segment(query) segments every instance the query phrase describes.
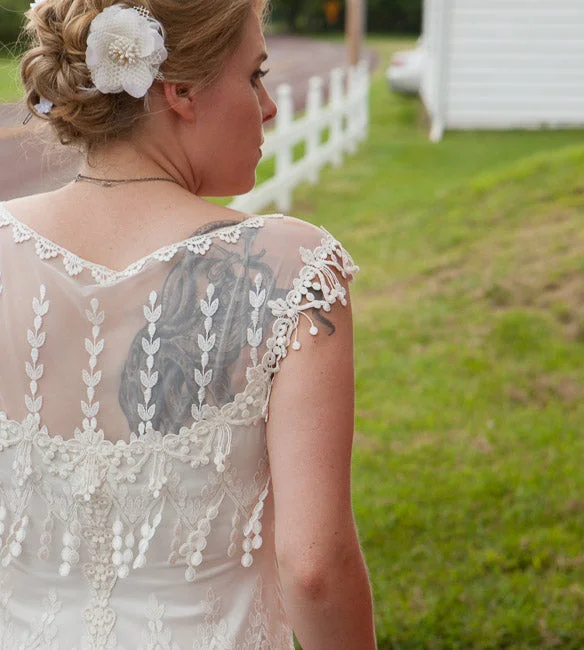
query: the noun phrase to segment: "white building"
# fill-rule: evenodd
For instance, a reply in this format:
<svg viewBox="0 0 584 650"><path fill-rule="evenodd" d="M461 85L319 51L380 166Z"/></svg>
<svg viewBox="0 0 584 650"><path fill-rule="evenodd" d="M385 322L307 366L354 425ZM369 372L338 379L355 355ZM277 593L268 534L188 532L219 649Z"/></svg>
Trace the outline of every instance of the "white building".
<svg viewBox="0 0 584 650"><path fill-rule="evenodd" d="M447 129L508 129L563 128L584 126L584 0L424 0L424 40L427 51L427 61L422 81L421 94L432 123L431 138L437 142Z"/></svg>

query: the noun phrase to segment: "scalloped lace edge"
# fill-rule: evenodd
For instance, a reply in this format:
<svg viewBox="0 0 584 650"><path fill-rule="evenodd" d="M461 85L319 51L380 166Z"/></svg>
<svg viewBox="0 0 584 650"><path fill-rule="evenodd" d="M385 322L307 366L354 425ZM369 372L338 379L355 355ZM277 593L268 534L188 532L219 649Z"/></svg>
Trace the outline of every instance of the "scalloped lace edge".
<svg viewBox="0 0 584 650"><path fill-rule="evenodd" d="M169 261L180 249L185 248L196 254L204 255L209 249L214 239L218 238L227 243L236 243L244 228L262 228L266 219L275 218L282 218L283 214L254 215L232 226L223 227L209 233L190 237L174 243L163 246L132 263L122 270L115 270L107 267L84 259L60 245L41 235L35 230L12 215L2 203L0 203L0 227L11 226L13 238L17 244L30 240L34 241L36 254L41 260L45 260L57 257L61 257L64 268L71 277L77 276L84 270L88 270L99 285L109 285L133 276L140 272L150 260Z"/></svg>

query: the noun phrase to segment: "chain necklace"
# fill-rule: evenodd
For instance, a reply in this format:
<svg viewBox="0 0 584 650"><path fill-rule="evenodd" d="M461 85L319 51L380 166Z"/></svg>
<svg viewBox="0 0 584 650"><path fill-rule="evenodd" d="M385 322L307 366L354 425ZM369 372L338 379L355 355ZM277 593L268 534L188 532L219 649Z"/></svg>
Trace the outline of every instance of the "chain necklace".
<svg viewBox="0 0 584 650"><path fill-rule="evenodd" d="M122 184L133 183L157 181L172 182L170 183L180 184L177 180L167 177L148 177L124 179L105 179L88 176L78 173L74 180L75 183L82 182L87 182L99 185L103 187L114 187Z"/></svg>

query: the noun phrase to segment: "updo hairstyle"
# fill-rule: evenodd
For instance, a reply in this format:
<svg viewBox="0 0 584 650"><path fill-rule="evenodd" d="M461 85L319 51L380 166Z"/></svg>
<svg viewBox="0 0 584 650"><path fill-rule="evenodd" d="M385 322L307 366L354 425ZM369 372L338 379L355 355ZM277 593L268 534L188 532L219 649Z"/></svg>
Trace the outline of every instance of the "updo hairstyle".
<svg viewBox="0 0 584 650"><path fill-rule="evenodd" d="M147 110L146 98L137 99L124 92L104 95L95 89L85 60L88 34L92 20L107 7L117 3L110 0L42 0L41 4L27 13L26 32L32 44L22 59L21 73L30 112L50 122L61 143L75 145L89 152L113 141L131 136L136 124ZM138 0L125 6L146 8L163 26L168 57L160 69L165 81L173 83L188 83L197 91L212 85L219 75L223 66L240 44L247 20L254 9L264 19L268 0ZM42 98L54 104L48 115L39 114L34 108Z"/></svg>

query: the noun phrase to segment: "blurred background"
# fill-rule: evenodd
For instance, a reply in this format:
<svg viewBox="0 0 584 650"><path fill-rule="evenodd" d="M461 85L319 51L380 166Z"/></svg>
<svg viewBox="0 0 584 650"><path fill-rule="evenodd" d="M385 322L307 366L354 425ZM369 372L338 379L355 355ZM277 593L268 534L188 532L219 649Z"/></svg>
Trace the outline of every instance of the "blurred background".
<svg viewBox="0 0 584 650"><path fill-rule="evenodd" d="M584 347L584 7L582 0L330 0L274 0L268 39L271 72L265 80L281 104L280 122L269 132L255 194L240 200L259 211L282 210L325 227L344 243L362 269L352 288L355 319L357 404L354 474L355 510L375 592L380 650L582 650L584 643ZM14 46L26 1L0 0L0 199L70 181L75 165L74 157L40 143L37 121L21 126L27 111L19 107L18 48Z"/></svg>

